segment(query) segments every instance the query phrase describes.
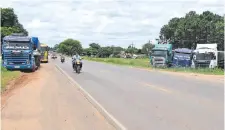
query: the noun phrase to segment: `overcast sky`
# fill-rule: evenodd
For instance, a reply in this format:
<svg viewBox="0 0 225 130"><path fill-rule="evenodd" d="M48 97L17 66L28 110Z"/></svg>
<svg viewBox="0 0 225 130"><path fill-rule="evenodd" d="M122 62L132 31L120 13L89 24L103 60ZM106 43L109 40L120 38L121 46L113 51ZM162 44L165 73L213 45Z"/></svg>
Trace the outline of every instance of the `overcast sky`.
<svg viewBox="0 0 225 130"><path fill-rule="evenodd" d="M20 21L28 31L30 36L39 36L41 43L46 43L51 46L60 42L67 38L72 38L81 41L83 47L87 47L89 43L96 42L103 46L110 45L119 45L123 47L126 47L133 42L136 47L140 47L150 39L154 42L154 38L158 38L160 29L165 24L167 24L170 19L174 17L182 17L188 12L192 10L198 13L208 10L221 15L224 15L224 0L1 0L0 7L13 7Z"/></svg>

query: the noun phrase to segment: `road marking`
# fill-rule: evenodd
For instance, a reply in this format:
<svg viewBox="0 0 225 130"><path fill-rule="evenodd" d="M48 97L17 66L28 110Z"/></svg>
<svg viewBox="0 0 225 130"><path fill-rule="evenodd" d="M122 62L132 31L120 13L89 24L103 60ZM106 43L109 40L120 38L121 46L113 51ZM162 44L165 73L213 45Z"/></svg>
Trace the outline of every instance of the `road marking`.
<svg viewBox="0 0 225 130"><path fill-rule="evenodd" d="M110 72L109 70L100 70L101 73L105 73Z"/></svg>
<svg viewBox="0 0 225 130"><path fill-rule="evenodd" d="M76 87L78 87L79 91L80 89L81 91L86 98L91 104L92 102L93 107L94 105L96 109L105 117L107 121L117 129L122 130L126 130L128 129L124 126L116 119L108 112L106 110L99 102L98 104L98 101L93 98L89 93L74 80L73 80L71 76L70 76L63 70L57 65L55 63L56 68L62 72L60 73L62 73L69 79L70 83Z"/></svg>
<svg viewBox="0 0 225 130"><path fill-rule="evenodd" d="M156 86L146 83L142 82L138 82L138 83L143 85L146 86L151 87L153 89L161 91L168 93L172 93L173 92L169 90L161 87Z"/></svg>

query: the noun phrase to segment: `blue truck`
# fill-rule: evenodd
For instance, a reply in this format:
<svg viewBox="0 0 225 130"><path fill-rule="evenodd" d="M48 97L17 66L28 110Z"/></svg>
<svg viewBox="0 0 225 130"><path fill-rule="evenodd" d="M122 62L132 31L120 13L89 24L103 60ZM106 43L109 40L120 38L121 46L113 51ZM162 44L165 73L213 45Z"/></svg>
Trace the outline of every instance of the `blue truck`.
<svg viewBox="0 0 225 130"><path fill-rule="evenodd" d="M150 57L150 62L153 67L170 67L172 64L172 44L168 43L169 44L162 44L158 43L160 44L155 44L155 45L151 52Z"/></svg>
<svg viewBox="0 0 225 130"><path fill-rule="evenodd" d="M193 54L193 50L191 50L187 48L177 48L179 49L175 49L174 51L172 65L173 63L173 67L191 67Z"/></svg>
<svg viewBox="0 0 225 130"><path fill-rule="evenodd" d="M39 55L37 49L39 45L39 41L37 37L32 38L24 35L15 33L4 37L2 42L2 63L5 68L9 70L16 70L14 69L21 70L29 70L33 72L39 67L38 64L38 59ZM36 50L36 54L35 52Z"/></svg>

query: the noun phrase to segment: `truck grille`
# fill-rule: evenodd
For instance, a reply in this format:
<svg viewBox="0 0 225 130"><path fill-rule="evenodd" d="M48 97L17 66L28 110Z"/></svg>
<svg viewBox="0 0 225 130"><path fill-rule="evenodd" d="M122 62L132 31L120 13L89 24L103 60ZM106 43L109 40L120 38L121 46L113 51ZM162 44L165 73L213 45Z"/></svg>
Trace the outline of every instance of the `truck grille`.
<svg viewBox="0 0 225 130"><path fill-rule="evenodd" d="M156 57L153 59L153 64L156 66L164 66L165 64L165 59L164 58Z"/></svg>
<svg viewBox="0 0 225 130"><path fill-rule="evenodd" d="M163 61L163 59L154 58L156 59L153 60L158 61Z"/></svg>
<svg viewBox="0 0 225 130"><path fill-rule="evenodd" d="M180 60L174 59L173 62L174 67L175 66L179 66L183 67L190 66L191 63L190 62L192 61L188 60Z"/></svg>
<svg viewBox="0 0 225 130"><path fill-rule="evenodd" d="M29 59L29 54L22 54L16 55L9 53L4 53L4 60L7 60L7 64L27 64L27 60Z"/></svg>
<svg viewBox="0 0 225 130"><path fill-rule="evenodd" d="M209 68L209 63L198 63L197 62L196 67Z"/></svg>

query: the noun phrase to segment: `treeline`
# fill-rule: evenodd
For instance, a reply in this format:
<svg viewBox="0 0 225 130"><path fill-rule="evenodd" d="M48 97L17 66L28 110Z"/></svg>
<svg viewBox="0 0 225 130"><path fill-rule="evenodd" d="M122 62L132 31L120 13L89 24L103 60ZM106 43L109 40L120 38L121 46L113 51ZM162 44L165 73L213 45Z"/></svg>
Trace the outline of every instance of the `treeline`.
<svg viewBox="0 0 225 130"><path fill-rule="evenodd" d="M14 12L14 9L12 8L1 8L1 42L3 37L9 35L13 33L25 33L23 34L28 35L28 33L26 29L24 29L23 25L19 23L18 17L17 16Z"/></svg>
<svg viewBox="0 0 225 130"><path fill-rule="evenodd" d="M149 42L143 45L142 49L139 49L132 45L128 46L128 48L124 48L117 46L107 46L103 47L101 46L97 43L93 43L89 44L89 47L83 49L81 43L77 40L71 39L67 39L65 40L59 44L56 44L53 48L53 50L56 50L61 53L68 55L73 55L77 53L89 56L95 55L93 56L100 57L107 57L111 56L116 57L120 57L121 52L132 54L148 54L148 52L155 46Z"/></svg>
<svg viewBox="0 0 225 130"><path fill-rule="evenodd" d="M184 16L185 17L177 18L173 18L165 25L161 28L160 35L160 39L163 40L170 40L173 44L174 48L181 47L190 48L195 48L197 43L204 43L202 44L209 43L218 43L218 49L220 50L224 50L224 17L221 16L217 14L215 14L209 11L206 11L201 14L197 14L195 11L191 11Z"/></svg>

